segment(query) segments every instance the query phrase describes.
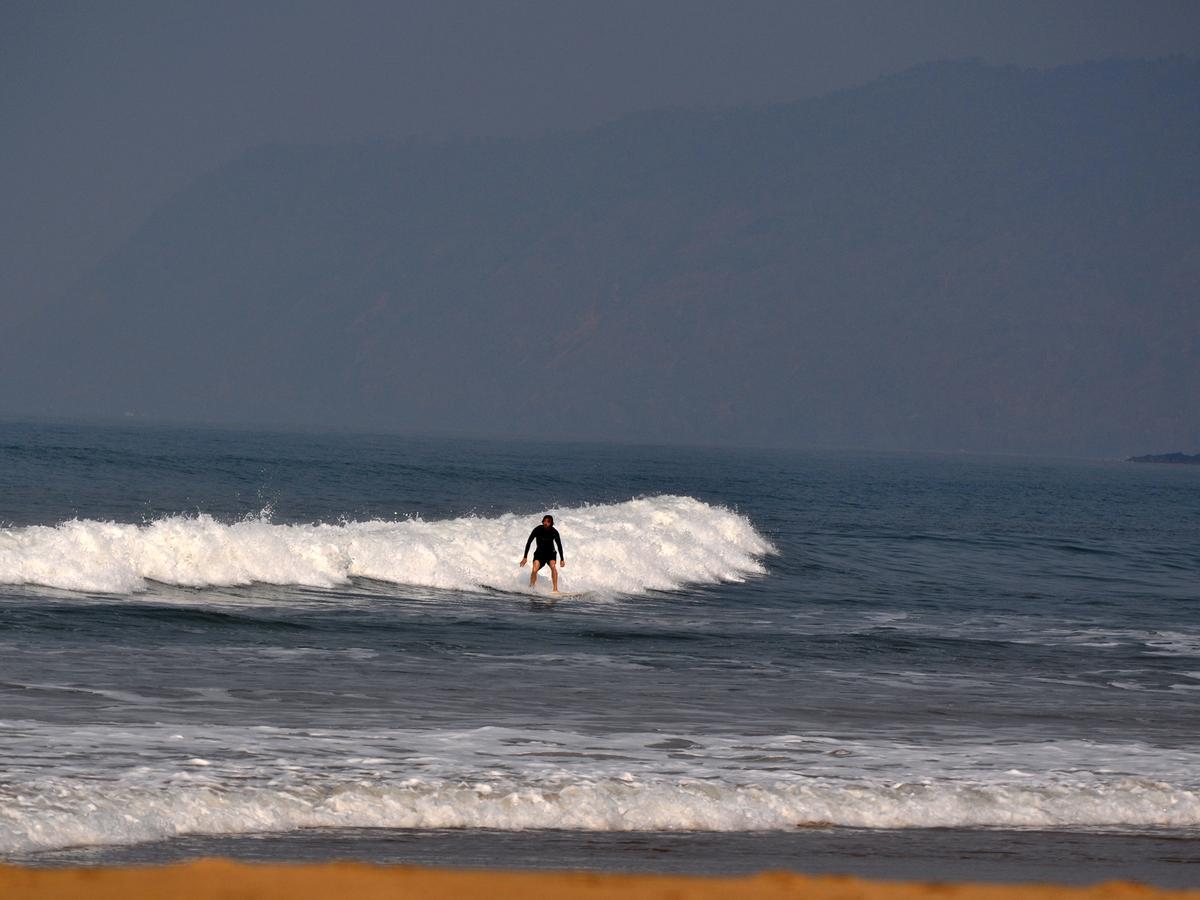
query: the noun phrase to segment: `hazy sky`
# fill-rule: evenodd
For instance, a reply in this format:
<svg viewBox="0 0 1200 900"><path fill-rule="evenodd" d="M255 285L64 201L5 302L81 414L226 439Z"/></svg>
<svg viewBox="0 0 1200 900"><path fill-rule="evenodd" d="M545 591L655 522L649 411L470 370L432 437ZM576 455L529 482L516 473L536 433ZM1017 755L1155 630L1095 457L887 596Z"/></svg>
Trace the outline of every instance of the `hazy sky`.
<svg viewBox="0 0 1200 900"><path fill-rule="evenodd" d="M1139 57L1200 53L1200 3L1082 0L827 2L636 0L493 2L217 2L60 2L8 0L0 6L0 192L0 328L60 291L128 237L152 208L196 175L267 141L321 142L376 137L524 134L592 125L633 110L668 105L759 103L800 98L862 83L920 62L965 57L1037 67L1114 56Z"/></svg>

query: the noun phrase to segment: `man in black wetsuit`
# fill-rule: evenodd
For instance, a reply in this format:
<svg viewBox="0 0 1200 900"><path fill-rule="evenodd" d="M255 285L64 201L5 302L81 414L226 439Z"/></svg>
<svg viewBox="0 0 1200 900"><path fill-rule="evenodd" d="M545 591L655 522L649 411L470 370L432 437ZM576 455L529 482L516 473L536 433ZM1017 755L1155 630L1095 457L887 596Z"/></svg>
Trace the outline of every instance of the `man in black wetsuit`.
<svg viewBox="0 0 1200 900"><path fill-rule="evenodd" d="M530 545L536 541L536 545L531 572L530 587L536 586L538 572L542 565L549 564L554 592L558 593L558 565L565 566L565 555L562 550L562 543L558 532L553 525L553 516L547 515L542 518L542 524L533 529L526 543L520 566L524 567L528 561L528 552Z"/></svg>

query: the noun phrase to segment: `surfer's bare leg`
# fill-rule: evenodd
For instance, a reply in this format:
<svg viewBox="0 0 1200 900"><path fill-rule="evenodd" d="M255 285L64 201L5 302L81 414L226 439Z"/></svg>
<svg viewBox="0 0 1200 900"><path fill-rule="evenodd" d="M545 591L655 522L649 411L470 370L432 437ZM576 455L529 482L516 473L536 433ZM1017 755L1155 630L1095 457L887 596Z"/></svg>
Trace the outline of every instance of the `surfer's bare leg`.
<svg viewBox="0 0 1200 900"><path fill-rule="evenodd" d="M541 567L542 563L535 559L531 565L530 587L534 587L536 585L539 568ZM556 574L555 579L556 581Z"/></svg>
<svg viewBox="0 0 1200 900"><path fill-rule="evenodd" d="M558 593L558 569L556 560L549 560L548 563L551 571L552 583L552 588L554 592Z"/></svg>

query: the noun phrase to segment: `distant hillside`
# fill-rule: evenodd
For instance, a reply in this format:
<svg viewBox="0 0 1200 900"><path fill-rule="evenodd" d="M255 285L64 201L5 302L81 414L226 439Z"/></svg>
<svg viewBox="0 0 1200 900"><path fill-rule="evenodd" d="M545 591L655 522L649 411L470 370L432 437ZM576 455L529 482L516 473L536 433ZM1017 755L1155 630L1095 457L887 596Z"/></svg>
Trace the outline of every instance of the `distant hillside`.
<svg viewBox="0 0 1200 900"><path fill-rule="evenodd" d="M1178 452L1164 454L1128 457L1127 461L1138 463L1160 463L1169 464L1200 465L1200 454L1189 454Z"/></svg>
<svg viewBox="0 0 1200 900"><path fill-rule="evenodd" d="M1089 64L1040 72L962 62L931 65L822 99L765 108L641 113L588 132L533 140L321 147L267 146L210 174L160 208L131 241L28 329L4 337L0 410L229 421L298 422L386 429L620 439L1121 454L1146 446L1194 446L1200 434L1200 63L1172 60Z"/></svg>

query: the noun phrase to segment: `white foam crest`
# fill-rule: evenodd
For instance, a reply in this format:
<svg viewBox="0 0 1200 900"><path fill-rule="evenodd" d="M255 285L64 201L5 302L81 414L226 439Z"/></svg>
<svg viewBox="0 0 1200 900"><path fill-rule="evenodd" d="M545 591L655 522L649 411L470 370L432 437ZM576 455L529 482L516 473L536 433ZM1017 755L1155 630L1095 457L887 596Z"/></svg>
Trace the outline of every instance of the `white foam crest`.
<svg viewBox="0 0 1200 900"><path fill-rule="evenodd" d="M0 783L0 857L76 845L134 843L187 834L236 834L322 827L541 829L596 831L686 830L731 831L785 830L818 823L865 828L984 827L1067 829L1085 827L1116 830L1200 827L1200 786L1194 781L1199 751L1131 743L1068 742L929 744L851 741L822 735L667 735L658 731L607 734L487 727L465 730L361 730L200 725L53 725L28 721L0 722L0 743L7 761Z"/></svg>
<svg viewBox="0 0 1200 900"><path fill-rule="evenodd" d="M348 522L333 524L281 525L262 517L226 524L207 515L170 517L141 525L75 519L55 526L27 526L0 530L0 583L38 585L67 590L126 594L142 591L150 581L191 587L248 585L254 583L332 587L356 577L438 589L520 589L529 575L515 565L536 516L509 514L494 518L468 517L437 521L420 520ZM743 515L684 496L658 496L617 503L551 511L563 535L568 565L562 576L563 590L629 594L741 579L765 571L758 559L774 550Z"/></svg>
<svg viewBox="0 0 1200 900"><path fill-rule="evenodd" d="M419 829L474 828L505 830L560 829L586 831L768 831L823 824L867 828L994 827L1020 828L1129 827L1194 827L1200 824L1200 794L1165 783L1129 778L1104 783L996 784L927 781L896 784L818 780L808 783L733 785L694 780L640 781L628 775L622 778L528 782L493 778L485 781L408 779L398 783L349 782L251 787L207 782L203 777L154 789L79 781L46 781L34 795L0 789L0 854L13 855L71 846L139 843L186 834L235 834L290 831L303 828L377 827ZM189 761L202 770L206 760Z"/></svg>

